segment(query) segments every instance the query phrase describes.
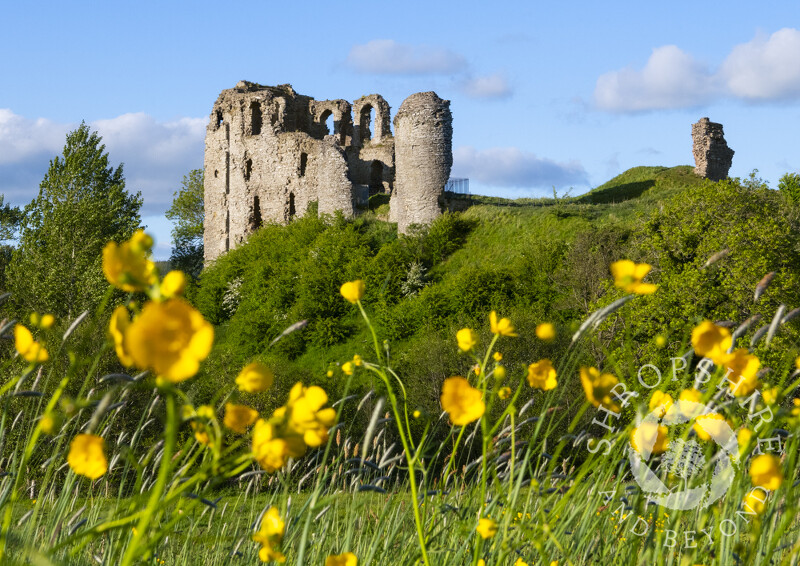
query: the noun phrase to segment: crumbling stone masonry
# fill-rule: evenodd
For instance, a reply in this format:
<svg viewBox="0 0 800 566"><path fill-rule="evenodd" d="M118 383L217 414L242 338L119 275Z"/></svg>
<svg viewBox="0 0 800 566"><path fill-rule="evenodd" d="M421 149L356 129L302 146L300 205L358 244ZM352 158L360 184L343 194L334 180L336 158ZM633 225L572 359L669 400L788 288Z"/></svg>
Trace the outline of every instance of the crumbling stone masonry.
<svg viewBox="0 0 800 566"><path fill-rule="evenodd" d="M724 138L723 128L722 124L710 122L709 118L705 117L692 125L693 151L696 166L694 171L697 175L715 181L726 179L731 166L734 153L728 146Z"/></svg>
<svg viewBox="0 0 800 566"><path fill-rule="evenodd" d="M398 224L398 230L404 234L412 224L428 224L448 206L443 192L452 164L452 120L448 103L432 92L414 94L403 102L395 119L395 136L391 133L389 104L378 94L364 96L352 104L343 100L318 101L295 92L289 84L271 87L240 80L234 89L224 90L215 102L207 129L205 153L205 258L207 263L237 245L265 222L286 223L305 212L310 203L317 202L319 213L341 212L352 217L357 207L366 205L371 194L390 194L390 219Z"/></svg>

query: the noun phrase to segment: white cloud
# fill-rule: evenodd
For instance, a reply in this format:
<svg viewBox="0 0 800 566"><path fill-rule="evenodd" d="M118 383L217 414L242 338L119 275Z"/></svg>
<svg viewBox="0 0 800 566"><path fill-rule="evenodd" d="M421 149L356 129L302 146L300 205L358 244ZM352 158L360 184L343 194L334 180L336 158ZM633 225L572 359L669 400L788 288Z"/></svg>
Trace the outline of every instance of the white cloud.
<svg viewBox="0 0 800 566"><path fill-rule="evenodd" d="M346 63L358 72L373 74L395 74L399 75L440 74L450 74L462 71L468 66L463 56L441 47L421 44L417 45L399 43L389 39L376 39L361 45L352 46Z"/></svg>
<svg viewBox="0 0 800 566"><path fill-rule="evenodd" d="M141 189L144 200L143 214L162 213L171 202L173 191L177 189L184 174L203 165L203 152L206 118L184 118L162 122L138 112L88 124L101 135L113 166L123 162L127 189L133 192ZM56 123L42 118L32 119L14 114L11 110L0 109L0 191L10 203L25 204L38 195L38 186L47 170L50 160L62 152L67 132L76 128L77 124Z"/></svg>
<svg viewBox="0 0 800 566"><path fill-rule="evenodd" d="M497 99L510 97L512 93L511 87L506 77L501 73L494 73L494 74L469 78L462 82L461 87L462 91L468 96L472 98L483 99Z"/></svg>
<svg viewBox="0 0 800 566"><path fill-rule="evenodd" d="M549 188L554 185L558 187L587 184L588 176L582 165L576 161L561 163L512 147L478 150L470 146L458 147L454 152L453 176L467 177L479 183L495 187L535 188L536 187Z"/></svg>
<svg viewBox="0 0 800 566"><path fill-rule="evenodd" d="M749 42L735 46L716 71L711 70L692 56L673 45L656 48L642 69L626 68L601 75L597 81L594 93L594 104L601 109L616 112L634 112L661 109L697 107L722 98L762 102L800 99L800 31L792 28L784 28L767 37L759 35Z"/></svg>
<svg viewBox="0 0 800 566"><path fill-rule="evenodd" d="M731 95L749 100L783 100L800 98L800 30L785 27L766 38L760 36L747 43L735 46L720 68L720 75L725 81Z"/></svg>
<svg viewBox="0 0 800 566"><path fill-rule="evenodd" d="M594 94L595 102L599 108L612 111L637 111L698 106L708 101L714 90L713 79L707 69L690 55L673 45L655 48L642 71L628 68L603 74L598 78Z"/></svg>

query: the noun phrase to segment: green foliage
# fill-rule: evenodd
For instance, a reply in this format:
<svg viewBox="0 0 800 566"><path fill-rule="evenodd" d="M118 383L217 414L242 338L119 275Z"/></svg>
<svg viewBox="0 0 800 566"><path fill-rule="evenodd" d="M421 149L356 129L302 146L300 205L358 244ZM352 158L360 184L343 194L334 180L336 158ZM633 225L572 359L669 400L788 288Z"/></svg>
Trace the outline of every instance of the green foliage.
<svg viewBox="0 0 800 566"><path fill-rule="evenodd" d="M780 179L778 183L778 190L794 203L800 203L800 174L796 173L785 173Z"/></svg>
<svg viewBox="0 0 800 566"><path fill-rule="evenodd" d="M96 308L108 287L102 272L102 249L108 241L121 241L129 237L140 224L139 212L142 202L140 194L129 194L125 188L122 165L112 168L100 136L84 123L78 129L68 134L62 156L54 157L41 184L38 196L24 209L19 247L13 254L8 270L8 287L13 291L16 304L22 312L48 312L71 319L84 310Z"/></svg>
<svg viewBox="0 0 800 566"><path fill-rule="evenodd" d="M171 232L174 245L170 259L174 268L181 270L194 278L198 277L203 267L204 253L203 239L204 221L204 174L203 169L195 169L186 174L181 182L182 188L174 193L172 205L166 212L166 217L175 224Z"/></svg>

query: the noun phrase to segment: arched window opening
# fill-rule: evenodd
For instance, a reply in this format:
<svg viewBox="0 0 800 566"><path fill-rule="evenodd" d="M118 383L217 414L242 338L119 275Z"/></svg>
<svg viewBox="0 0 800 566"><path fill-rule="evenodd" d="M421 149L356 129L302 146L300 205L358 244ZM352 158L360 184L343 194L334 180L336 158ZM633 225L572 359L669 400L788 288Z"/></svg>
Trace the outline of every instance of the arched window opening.
<svg viewBox="0 0 800 566"><path fill-rule="evenodd" d="M370 169L370 180L369 187L371 195L378 193L383 192L383 163L378 160L373 160Z"/></svg>
<svg viewBox="0 0 800 566"><path fill-rule="evenodd" d="M296 214L295 203L295 197L293 192L290 192L289 196L288 209L288 217L290 221Z"/></svg>
<svg viewBox="0 0 800 566"><path fill-rule="evenodd" d="M215 169L214 174L214 178L218 178L219 171Z"/></svg>
<svg viewBox="0 0 800 566"><path fill-rule="evenodd" d="M364 143L372 139L371 125L375 114L373 107L370 105L366 105L361 109L360 116L360 132L361 142Z"/></svg>
<svg viewBox="0 0 800 566"><path fill-rule="evenodd" d="M222 125L223 121L223 115L221 110L217 110L216 113L216 127L217 129Z"/></svg>
<svg viewBox="0 0 800 566"><path fill-rule="evenodd" d="M304 177L306 172L308 157L307 153L301 153L300 160L300 171L299 175L300 177Z"/></svg>
<svg viewBox="0 0 800 566"><path fill-rule="evenodd" d="M245 181L249 181L252 173L252 159L247 159L245 163L245 167L244 176Z"/></svg>
<svg viewBox="0 0 800 566"><path fill-rule="evenodd" d="M258 135L261 133L262 123L262 112L260 102L255 101L250 104L251 116L251 135Z"/></svg>
<svg viewBox="0 0 800 566"><path fill-rule="evenodd" d="M251 231L255 231L263 225L261 213L260 206L260 201L259 196L255 195L253 199L253 207L251 212L250 221L250 227Z"/></svg>
<svg viewBox="0 0 800 566"><path fill-rule="evenodd" d="M320 123L324 125L326 130L326 134L330 135L335 133L335 123L332 111L330 110L324 110L320 117Z"/></svg>

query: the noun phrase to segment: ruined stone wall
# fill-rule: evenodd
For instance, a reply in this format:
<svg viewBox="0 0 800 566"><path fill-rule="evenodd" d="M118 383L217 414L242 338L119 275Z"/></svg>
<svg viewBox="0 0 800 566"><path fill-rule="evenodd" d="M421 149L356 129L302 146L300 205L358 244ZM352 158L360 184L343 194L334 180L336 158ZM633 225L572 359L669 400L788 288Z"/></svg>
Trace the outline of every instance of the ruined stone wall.
<svg viewBox="0 0 800 566"><path fill-rule="evenodd" d="M343 212L348 217L355 213L354 200L362 207L370 194L392 193L390 210L397 216L401 233L412 223L428 223L440 214L442 191L452 164L452 123L448 103L432 93L414 94L404 102L395 121L396 130L402 133L403 144L392 136L389 104L378 94L363 96L351 105L345 100L318 100L296 93L289 84L270 88L242 80L235 88L222 91L213 107L207 129L205 155L205 258L207 263L240 244L246 237L265 223L287 223L295 216L304 214L310 203L317 202L319 213ZM396 159L397 149L405 165L401 175ZM395 180L401 178L404 189L398 192Z"/></svg>
<svg viewBox="0 0 800 566"><path fill-rule="evenodd" d="M443 191L452 167L452 118L449 107L449 101L443 100L433 92L412 94L402 103L394 120L395 130L395 177L394 190L390 203L390 221L397 222L399 232L406 233L412 224L428 224L441 215Z"/></svg>
<svg viewBox="0 0 800 566"><path fill-rule="evenodd" d="M722 124L712 122L705 116L692 126L693 152L696 166L694 171L697 175L715 181L726 179L731 166L734 153L728 146L724 138L723 128Z"/></svg>

